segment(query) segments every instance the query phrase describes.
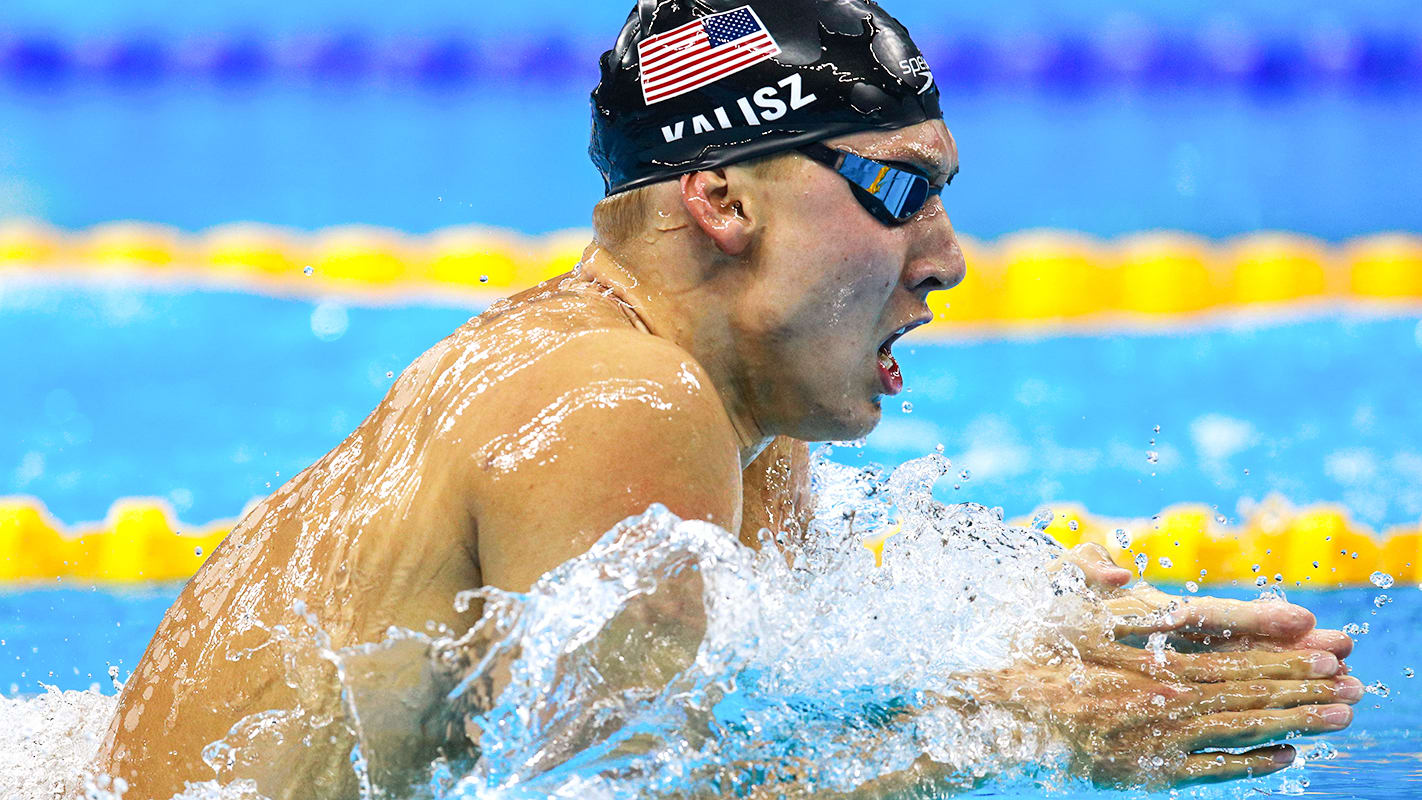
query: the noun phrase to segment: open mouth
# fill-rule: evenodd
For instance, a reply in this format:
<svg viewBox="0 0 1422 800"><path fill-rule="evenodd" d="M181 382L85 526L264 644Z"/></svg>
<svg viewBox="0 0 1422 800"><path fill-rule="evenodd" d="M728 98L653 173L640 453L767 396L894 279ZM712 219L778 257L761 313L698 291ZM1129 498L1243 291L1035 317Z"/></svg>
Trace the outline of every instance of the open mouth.
<svg viewBox="0 0 1422 800"><path fill-rule="evenodd" d="M913 329L927 323L932 317L916 321L899 329L889 336L880 346L878 352L878 371L880 380L886 394L891 396L899 394L903 388L903 379L898 363L892 353L892 346L900 338Z"/></svg>

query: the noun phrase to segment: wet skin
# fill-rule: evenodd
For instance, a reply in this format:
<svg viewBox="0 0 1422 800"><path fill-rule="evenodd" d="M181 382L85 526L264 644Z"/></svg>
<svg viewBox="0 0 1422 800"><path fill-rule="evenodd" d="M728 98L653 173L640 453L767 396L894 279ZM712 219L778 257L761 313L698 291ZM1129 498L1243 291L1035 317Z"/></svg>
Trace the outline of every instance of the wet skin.
<svg viewBox="0 0 1422 800"><path fill-rule="evenodd" d="M247 513L176 600L125 687L96 767L129 782L128 800L169 797L187 782L214 778L200 752L246 718L233 742L251 746L212 753L221 780L249 777L271 798L355 797L358 787L348 761L352 743L328 650L384 639L387 629L466 631L480 611L455 612L453 595L481 584L521 592L555 565L582 553L612 525L658 501L681 517L712 520L753 546L760 527L801 532L810 510L807 441L857 438L880 419L879 349L899 331L927 320L927 293L956 285L966 268L947 214L936 197L908 225L884 227L861 208L837 174L805 158L769 180L741 166L702 172L653 187L654 222L627 242L592 244L577 269L495 305L414 361L374 411L343 443ZM395 787L443 748L457 752L462 738L457 721L441 717L440 685L418 640L343 661L361 719L373 781ZM1123 618L1185 637L1229 623L1256 646L1231 656L1229 681L1277 680L1251 687L1301 731L1324 694L1299 695L1304 675L1279 670L1279 658L1308 661L1324 649L1346 654L1347 638L1315 630L1308 612L1280 603L1240 608L1196 597L1191 616L1141 620L1172 601L1137 591L1114 596ZM828 143L871 158L916 163L942 181L957 168L956 145L941 121L897 131L851 135ZM1059 715L1064 730L1084 743L1146 722L1151 712L1111 701L1104 691ZM1020 674L1011 702L1066 707L1059 673L1041 665ZM1220 655L1181 653L1172 670L1140 677L1190 689L1211 679L1192 661ZM1087 550L1071 556L1103 591L1116 592L1124 577ZM1101 669L1131 669L1127 655L1102 647ZM1115 708L1111 731L1093 729L1090 708ZM1177 748L1208 746L1208 737L1182 737ZM1179 712L1206 720L1207 707Z"/></svg>

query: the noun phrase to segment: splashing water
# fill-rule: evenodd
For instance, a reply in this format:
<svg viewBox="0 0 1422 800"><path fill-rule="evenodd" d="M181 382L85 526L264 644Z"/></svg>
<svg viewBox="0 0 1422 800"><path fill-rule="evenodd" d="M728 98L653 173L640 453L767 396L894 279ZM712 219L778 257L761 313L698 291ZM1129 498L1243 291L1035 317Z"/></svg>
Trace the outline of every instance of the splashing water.
<svg viewBox="0 0 1422 800"><path fill-rule="evenodd" d="M1104 623L1103 608L1074 567L1051 570L1060 549L1038 530L1005 526L1000 509L938 503L931 494L934 483L951 469L938 453L904 464L891 473L837 465L820 455L813 466L818 515L802 543L763 531L759 551L741 546L731 534L709 523L681 520L659 505L618 525L586 553L550 571L525 594L482 588L460 594L458 604L484 603L481 621L461 636L432 636L393 628L383 642L333 650L313 616L305 615L310 631L272 631L291 664L315 657L331 663L341 702L316 724L303 709L276 709L247 717L204 753L215 768L272 757L263 748L339 725L352 732L351 762L364 797L453 798L594 797L804 796L851 789L929 758L943 766L937 780L965 788L986 778L1060 786L1068 747L1045 731L975 698L973 673L1000 670L1045 646L1069 654L1063 631ZM81 775L115 703L95 690L2 701L45 730L5 731L0 739L0 787L6 797L48 797L54 775ZM372 788L390 742L373 729L382 712L376 698L404 670L437 675L439 712L468 734L469 750L440 754L392 793ZM251 782L189 784L182 800L253 800L261 795ZM884 545L882 568L860 543L900 526Z"/></svg>
<svg viewBox="0 0 1422 800"><path fill-rule="evenodd" d="M1050 757L1052 742L1000 712L973 706L959 676L1007 666L1023 646L1045 635L1064 612L1060 586L1045 577L1053 546L1031 532L1011 529L982 506L945 506L931 499L932 484L949 471L948 459L935 455L904 464L891 475L818 462L815 475L819 514L806 543L788 560L784 542L765 535L759 553L740 547L728 533L706 523L679 520L660 506L621 524L586 554L549 573L525 596L478 589L486 608L481 628L498 632L477 662L471 659L451 697L478 709L483 692L493 706L470 717L480 758L441 796L462 797L701 795L729 786L799 793L851 789L873 777L906 769L924 754L949 767L950 780L967 786L991 773ZM898 518L903 527L886 545L882 569L858 543ZM489 676L507 669L508 680L500 692L489 691ZM440 645L447 659L469 644L467 638ZM1029 624L1005 627L1002 614Z"/></svg>
<svg viewBox="0 0 1422 800"><path fill-rule="evenodd" d="M0 718L7 721L0 729L0 796L7 798L61 798L83 787L87 776L83 772L95 754L116 706L117 696L100 694L96 686L89 691L62 691L48 686L43 694L28 699L0 697Z"/></svg>

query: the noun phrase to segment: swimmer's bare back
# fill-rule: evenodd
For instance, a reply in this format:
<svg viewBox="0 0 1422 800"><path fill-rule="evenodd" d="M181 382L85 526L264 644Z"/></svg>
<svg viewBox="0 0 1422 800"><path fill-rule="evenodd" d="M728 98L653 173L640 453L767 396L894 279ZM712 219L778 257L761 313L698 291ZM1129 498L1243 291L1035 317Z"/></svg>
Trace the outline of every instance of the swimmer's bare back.
<svg viewBox="0 0 1422 800"><path fill-rule="evenodd" d="M126 685L95 767L128 782L127 800L168 798L190 781L250 777L271 798L345 798L359 795L351 760L352 735L328 650L383 639L391 625L423 632L433 625L461 633L477 620L480 608L455 613L454 594L483 585L523 592L545 571L583 552L614 524L658 501L683 518L706 519L740 534L748 544L760 526L791 530L806 510L808 451L804 444L778 439L747 466L717 391L700 365L668 340L651 334L615 293L579 270L498 303L417 359L398 379L380 405L344 442L247 513L177 598ZM360 715L374 783L398 782L463 735L438 718L425 658L415 649L377 652L364 665L348 658L345 670L363 672L380 703L355 702L388 710ZM208 756L221 772L204 762L203 747L226 737Z"/></svg>

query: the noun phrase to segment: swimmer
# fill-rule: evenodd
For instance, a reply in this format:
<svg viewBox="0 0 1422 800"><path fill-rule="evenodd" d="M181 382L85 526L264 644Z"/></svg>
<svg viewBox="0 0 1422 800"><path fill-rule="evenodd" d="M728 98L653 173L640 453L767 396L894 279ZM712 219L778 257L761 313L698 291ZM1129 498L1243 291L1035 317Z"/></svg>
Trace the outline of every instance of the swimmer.
<svg viewBox="0 0 1422 800"><path fill-rule="evenodd" d="M497 303L424 354L400 375L380 405L340 445L251 509L182 590L125 686L95 767L128 782L127 800L168 798L190 781L251 779L268 798L356 798L363 782L395 793L436 756L464 753L463 729L440 713L442 695L426 659L386 649L345 667L360 709L365 776L351 769L352 735L326 650L383 639L389 628L465 632L480 618L479 606L456 612L451 598L472 586L524 591L546 571L583 552L618 522L660 502L682 518L710 520L754 547L761 527L801 534L813 509L807 442L861 438L880 421L882 399L903 389L893 346L930 318L926 297L960 282L966 266L941 196L959 168L959 152L940 111L937 77L901 25L868 0L641 0L601 64L591 154L606 180L607 196L593 211L595 238L572 271ZM1149 589L1123 590L1129 576L1089 546L1070 554L1120 618L1114 638L1082 638L1083 670L1074 682L1064 666L1038 665L980 679L982 699L1009 705L1064 732L1088 773L1106 783L1138 782L1141 753L1179 765L1170 781L1220 780L1278 770L1294 756L1284 736L1346 727L1362 687L1340 663L1352 645L1341 633L1315 630L1311 613L1284 602L1235 602L1200 597L1171 614L1172 598ZM1160 631L1200 645L1160 657L1129 642ZM864 788L867 796L890 791L933 772L927 763ZM1229 652L1202 644L1231 629ZM1201 751L1222 747L1258 749L1217 758Z"/></svg>

